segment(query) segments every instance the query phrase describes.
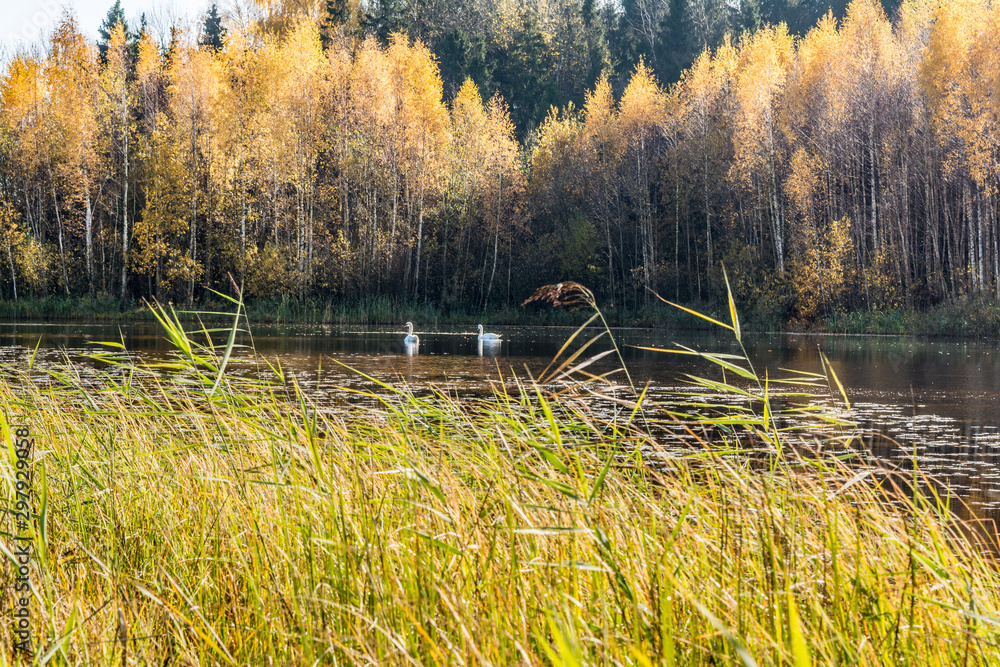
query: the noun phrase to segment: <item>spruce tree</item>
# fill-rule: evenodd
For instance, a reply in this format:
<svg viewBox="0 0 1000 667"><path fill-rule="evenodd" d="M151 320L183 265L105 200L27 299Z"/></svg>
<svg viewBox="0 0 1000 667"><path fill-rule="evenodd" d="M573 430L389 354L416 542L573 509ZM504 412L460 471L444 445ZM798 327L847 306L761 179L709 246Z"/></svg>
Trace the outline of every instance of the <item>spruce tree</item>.
<svg viewBox="0 0 1000 667"><path fill-rule="evenodd" d="M408 24L406 14L406 8L403 0L374 0L367 5L370 9L364 18L366 32L375 35L383 45L388 42L389 35L395 32L403 32L407 30Z"/></svg>
<svg viewBox="0 0 1000 667"><path fill-rule="evenodd" d="M138 62L139 52L139 44L142 36L146 34L148 29L147 21L145 13L141 13L139 31L132 33L126 27L126 34L130 59L130 63L134 64Z"/></svg>
<svg viewBox="0 0 1000 667"><path fill-rule="evenodd" d="M127 22L121 4L121 0L115 0L114 4L109 10L105 18L98 31L99 35L98 46L100 61L103 65L106 61L107 50L112 30L119 22L123 25L126 35L130 34Z"/></svg>
<svg viewBox="0 0 1000 667"><path fill-rule="evenodd" d="M588 60L588 71L586 76L587 88L592 87L603 72L608 69L611 61L608 45L607 27L602 19L601 10L595 0L583 0L581 7L581 16L583 20L586 36Z"/></svg>
<svg viewBox="0 0 1000 667"><path fill-rule="evenodd" d="M668 14L664 17L661 38L655 64L659 74L664 82L673 82L679 80L681 74L694 60L701 46L694 43L690 13L689 0L669 0Z"/></svg>
<svg viewBox="0 0 1000 667"><path fill-rule="evenodd" d="M346 0L326 0L325 5L324 14L320 24L320 36L323 49L327 49L332 45L337 32L345 27L350 17L350 10Z"/></svg>
<svg viewBox="0 0 1000 667"><path fill-rule="evenodd" d="M219 14L217 4L213 3L204 18L199 45L209 47L218 52L222 50L223 46L223 39L226 32L222 22L222 18Z"/></svg>
<svg viewBox="0 0 1000 667"><path fill-rule="evenodd" d="M760 0L741 0L739 11L740 28L745 31L755 32L759 29L762 23L762 12Z"/></svg>
<svg viewBox="0 0 1000 667"><path fill-rule="evenodd" d="M473 35L461 28L456 28L444 36L437 51L444 91L447 98L452 99L458 92L466 78L471 78L478 87L482 97L488 97L488 83L490 82L493 69L487 62L486 38L481 34Z"/></svg>
<svg viewBox="0 0 1000 667"><path fill-rule="evenodd" d="M551 51L547 46L540 28L537 13L526 12L517 31L508 46L497 53L491 64L494 68L494 82L510 105L510 115L520 137L524 137L542 122L550 106L559 103Z"/></svg>

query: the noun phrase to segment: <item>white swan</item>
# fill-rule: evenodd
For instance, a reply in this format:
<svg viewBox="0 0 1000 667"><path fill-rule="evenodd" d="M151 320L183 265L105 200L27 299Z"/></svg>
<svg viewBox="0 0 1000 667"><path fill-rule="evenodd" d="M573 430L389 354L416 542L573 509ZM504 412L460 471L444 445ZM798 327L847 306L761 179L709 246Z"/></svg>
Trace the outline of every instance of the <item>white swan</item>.
<svg viewBox="0 0 1000 667"><path fill-rule="evenodd" d="M414 344L418 344L419 340L418 336L413 334L413 326L411 322L406 322L406 326L408 330L408 335L404 339L404 343L408 345Z"/></svg>
<svg viewBox="0 0 1000 667"><path fill-rule="evenodd" d="M493 333L483 333L483 325L479 323L478 328L478 340L487 342L492 341L500 341L500 335Z"/></svg>

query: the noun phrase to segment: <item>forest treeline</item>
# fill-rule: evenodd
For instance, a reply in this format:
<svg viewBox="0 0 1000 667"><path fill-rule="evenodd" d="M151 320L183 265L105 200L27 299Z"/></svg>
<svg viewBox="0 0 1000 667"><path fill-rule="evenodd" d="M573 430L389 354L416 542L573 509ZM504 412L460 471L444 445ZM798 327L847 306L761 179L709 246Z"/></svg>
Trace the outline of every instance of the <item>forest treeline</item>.
<svg viewBox="0 0 1000 667"><path fill-rule="evenodd" d="M444 74L457 65L405 31L377 35L378 22L330 3L307 11L285 2L253 21L206 21L207 30L175 29L166 45L118 20L106 24L99 44L86 39L69 13L61 19L45 49L11 58L0 84L0 298L98 294L191 303L240 281L249 298L352 300L383 296L470 310L520 302L540 284L570 279L585 283L613 308L638 309L651 300L650 290L680 301L711 300L724 290L723 265L744 307L762 317L810 319L845 310L927 305L977 294L1000 298L1000 229L997 224L1000 5L974 0L906 3L889 19L881 3L854 0L840 21L830 12L800 38L782 24L723 36L668 86L657 75L655 50L622 77L606 58L565 62L565 77L594 75L593 85L579 84L580 101L551 107L535 129L499 86L469 74L449 93ZM500 2L494 13L508 12L505 26L529 26L538 7ZM538 32L550 52L571 59L575 51L555 41L560 32ZM515 44L520 32L497 30L490 42ZM596 8L581 0L563 3L582 17ZM594 43L607 50L607 31Z"/></svg>

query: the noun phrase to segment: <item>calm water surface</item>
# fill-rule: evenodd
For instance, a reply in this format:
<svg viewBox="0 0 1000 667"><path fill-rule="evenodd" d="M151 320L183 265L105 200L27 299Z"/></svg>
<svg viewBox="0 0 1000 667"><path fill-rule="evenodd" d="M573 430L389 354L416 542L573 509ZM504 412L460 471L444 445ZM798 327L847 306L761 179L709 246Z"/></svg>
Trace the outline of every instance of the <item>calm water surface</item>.
<svg viewBox="0 0 1000 667"><path fill-rule="evenodd" d="M1000 520L1000 346L996 342L879 336L839 336L792 334L746 335L747 349L759 373L787 376L783 369L821 373L820 351L830 359L852 402L854 420L867 435L864 443L873 454L890 465L908 467L915 450L921 467L949 484L982 517ZM538 376L573 331L569 328L486 327L504 336L500 344L479 349L474 328L428 330L416 327L421 340L415 355L402 344L404 328L344 328L320 326L255 326L252 340L259 354L279 363L328 405L346 400L340 387L372 385L337 363L344 364L381 380L406 384L418 389L432 385L458 395L484 394L499 375ZM171 350L158 326L153 324L115 325L75 324L0 324L0 363L25 364L38 343L37 364L59 364L67 353L71 358L101 349L94 342L123 339L128 349L146 358L164 358ZM683 386L685 372L719 379L718 370L698 358L643 351L630 346L674 347L679 344L703 351L738 352L731 338L714 334L664 330L626 329L615 332L635 384L650 384L652 393L665 397ZM613 369L610 356L606 364L593 367L603 372ZM608 349L603 339L591 349Z"/></svg>

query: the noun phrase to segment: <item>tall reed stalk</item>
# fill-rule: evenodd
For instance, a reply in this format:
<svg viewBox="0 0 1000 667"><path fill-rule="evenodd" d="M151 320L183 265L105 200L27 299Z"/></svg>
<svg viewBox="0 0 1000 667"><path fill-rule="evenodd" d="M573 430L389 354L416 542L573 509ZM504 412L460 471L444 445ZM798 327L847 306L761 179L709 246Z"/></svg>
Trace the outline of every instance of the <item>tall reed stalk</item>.
<svg viewBox="0 0 1000 667"><path fill-rule="evenodd" d="M36 664L111 665L423 664L541 665L990 664L999 661L1000 572L991 553L977 549L941 503L921 493L895 494L833 458L786 455L762 472L727 443L698 434L739 434L741 449L789 437L758 402L733 408L729 420L651 402L647 392L622 391L579 354L539 382L498 376L491 399L462 400L439 393L421 395L382 383L372 392L354 390L354 407L327 411L278 366L257 359L257 373L233 374L236 355L246 364L253 349L239 351L242 305L237 301L231 329L187 332L171 311L154 309L177 354L169 362L143 364L113 342L94 372L72 362L41 380L27 367L4 368L0 384L0 404L10 423L29 423L37 441L34 594ZM683 447L655 425L658 418L694 434ZM9 499L14 494L12 461L4 459L0 469ZM704 355L731 374L734 359ZM11 646L10 624L0 624L0 643Z"/></svg>

